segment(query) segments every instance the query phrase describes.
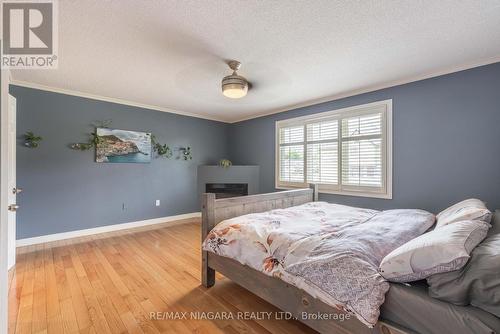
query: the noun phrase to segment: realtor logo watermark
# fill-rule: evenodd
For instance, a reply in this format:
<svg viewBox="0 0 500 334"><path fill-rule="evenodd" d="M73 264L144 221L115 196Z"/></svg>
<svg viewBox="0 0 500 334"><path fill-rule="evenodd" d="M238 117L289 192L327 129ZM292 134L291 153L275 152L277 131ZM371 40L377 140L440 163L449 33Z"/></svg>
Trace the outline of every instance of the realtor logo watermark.
<svg viewBox="0 0 500 334"><path fill-rule="evenodd" d="M20 69L53 69L57 68L58 62L58 5L57 0L34 0L28 1L24 0L10 1L3 0L1 4L2 14L2 43L1 68Z"/></svg>

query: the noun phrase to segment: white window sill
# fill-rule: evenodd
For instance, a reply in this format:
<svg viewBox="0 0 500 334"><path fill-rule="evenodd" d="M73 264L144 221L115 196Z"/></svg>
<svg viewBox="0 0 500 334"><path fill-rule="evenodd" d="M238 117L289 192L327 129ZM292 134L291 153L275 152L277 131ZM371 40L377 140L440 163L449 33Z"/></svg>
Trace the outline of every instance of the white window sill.
<svg viewBox="0 0 500 334"><path fill-rule="evenodd" d="M319 189L318 192L322 194L330 194L347 196L360 197L374 198L383 199L392 199L392 193L387 193L365 192L343 191L326 190L322 189L324 190ZM288 190L304 188L304 187L279 186L278 186L275 186L276 189L284 190Z"/></svg>

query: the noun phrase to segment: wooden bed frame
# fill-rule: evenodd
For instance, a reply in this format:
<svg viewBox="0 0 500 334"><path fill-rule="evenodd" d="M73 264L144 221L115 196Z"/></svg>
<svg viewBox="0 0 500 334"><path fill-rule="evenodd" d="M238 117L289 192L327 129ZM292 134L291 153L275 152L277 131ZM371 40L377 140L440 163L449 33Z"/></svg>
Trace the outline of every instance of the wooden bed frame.
<svg viewBox="0 0 500 334"><path fill-rule="evenodd" d="M384 321L379 321L373 330L369 328L352 316L347 320L342 321L334 320L320 320L304 319L301 315L305 312L309 314L341 314L342 312L313 297L304 291L281 280L264 274L229 258L222 257L207 251L202 251L202 285L208 288L215 284L215 275L216 271L263 299L284 311L289 312L300 321L321 333L356 334L372 333L389 334L409 334L413 332L394 324L390 324ZM220 199L216 199L214 193L205 193L202 197L202 240L204 240L210 231L220 222L227 219L251 213L262 212L304 204L318 199L318 189L316 185L311 185L309 189L302 189L255 195Z"/></svg>

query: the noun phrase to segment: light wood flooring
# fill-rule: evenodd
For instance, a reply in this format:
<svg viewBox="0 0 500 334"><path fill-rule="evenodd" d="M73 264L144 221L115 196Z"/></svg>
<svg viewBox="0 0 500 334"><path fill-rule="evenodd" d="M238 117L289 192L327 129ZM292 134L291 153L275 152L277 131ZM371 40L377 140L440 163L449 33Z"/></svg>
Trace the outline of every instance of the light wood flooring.
<svg viewBox="0 0 500 334"><path fill-rule="evenodd" d="M223 277L218 275L214 288L206 289L200 285L200 223L195 219L183 224L163 226L138 230L110 233L18 249L17 265L9 275L9 333L241 333L316 333L295 320L231 320L223 319L201 320L183 319L159 320L151 319L151 312L224 312L227 318L231 313L236 319L243 314L237 312L279 312L276 308ZM257 313L244 313L250 317Z"/></svg>

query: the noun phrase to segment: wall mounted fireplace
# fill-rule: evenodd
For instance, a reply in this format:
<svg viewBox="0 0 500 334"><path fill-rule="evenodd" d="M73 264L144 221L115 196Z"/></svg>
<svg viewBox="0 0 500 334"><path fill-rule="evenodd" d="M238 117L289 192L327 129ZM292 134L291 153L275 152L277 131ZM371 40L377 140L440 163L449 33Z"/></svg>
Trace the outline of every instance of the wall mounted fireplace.
<svg viewBox="0 0 500 334"><path fill-rule="evenodd" d="M200 165L197 170L197 182L198 200L201 204L201 195L206 192L215 193L217 198L240 196L251 195L258 194L260 181L259 172L259 166L245 165L247 166L235 165L227 168L223 168L217 165Z"/></svg>

